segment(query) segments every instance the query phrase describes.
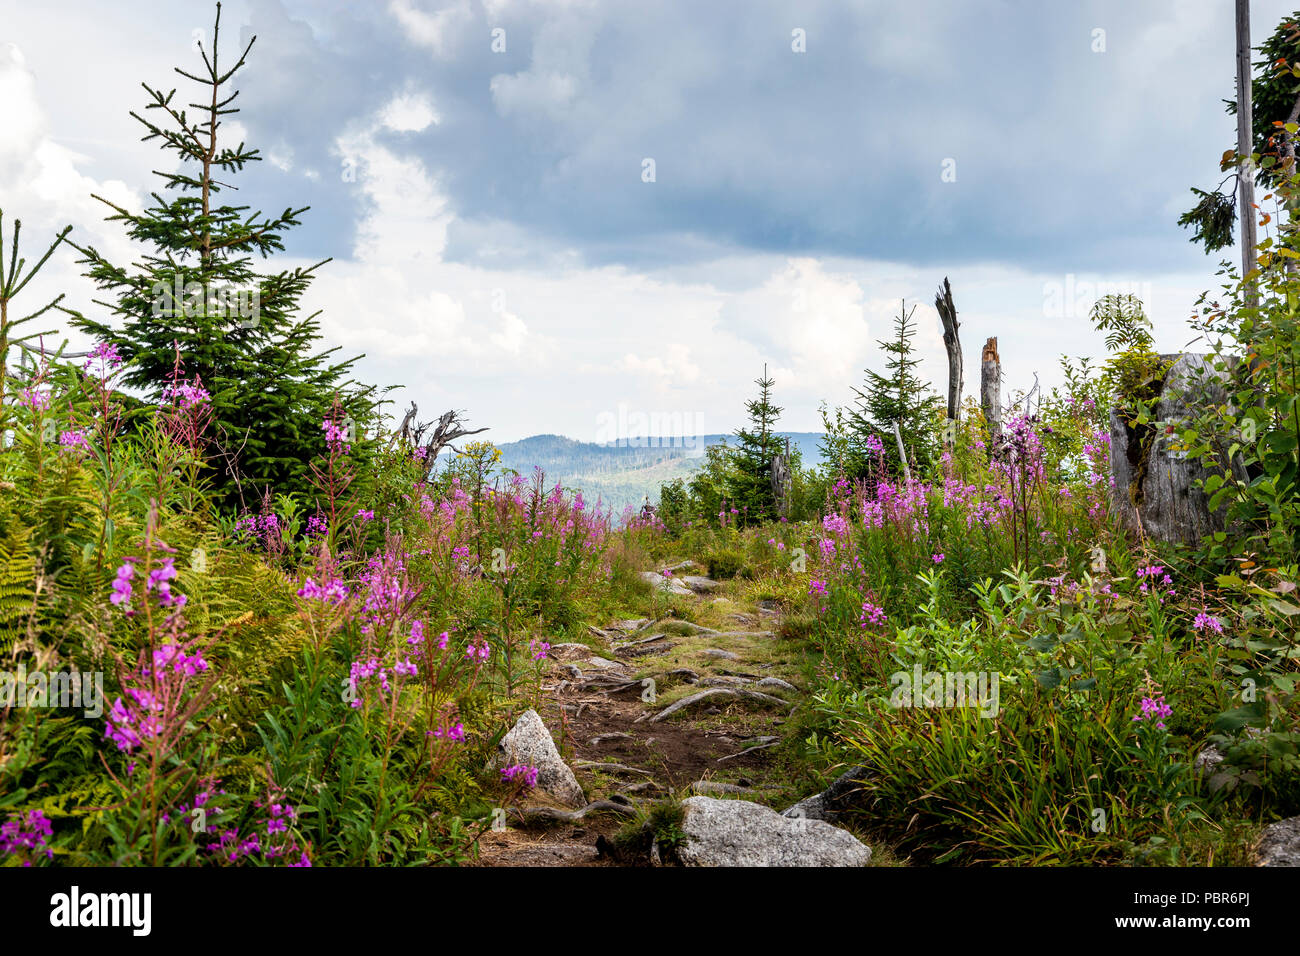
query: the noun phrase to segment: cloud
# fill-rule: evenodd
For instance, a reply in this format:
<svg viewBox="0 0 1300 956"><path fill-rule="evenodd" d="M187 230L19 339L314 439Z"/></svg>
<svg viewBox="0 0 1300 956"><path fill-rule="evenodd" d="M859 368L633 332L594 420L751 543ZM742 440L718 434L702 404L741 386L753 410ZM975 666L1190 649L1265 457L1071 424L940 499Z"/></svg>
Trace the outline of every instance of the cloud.
<svg viewBox="0 0 1300 956"><path fill-rule="evenodd" d="M694 383L700 379L701 373L699 366L692 361L690 347L682 343L667 343L664 347L664 354L641 355L629 353L623 356L621 368L630 373L646 377L654 381L660 387Z"/></svg>
<svg viewBox="0 0 1300 956"><path fill-rule="evenodd" d="M395 132L420 132L426 129L432 124L439 122L439 118L433 107L427 93L407 92L393 98L384 108L380 117L382 124L388 129Z"/></svg>
<svg viewBox="0 0 1300 956"><path fill-rule="evenodd" d="M814 258L789 258L782 269L772 275L759 287L730 297L722 307L720 325L735 336L762 348L764 356L780 369L780 386L807 394L833 388L844 390L856 379L872 347L872 330L861 284L852 276L830 272Z"/></svg>
<svg viewBox="0 0 1300 956"><path fill-rule="evenodd" d="M94 246L117 262L127 261L133 251L117 226L102 221L113 210L92 197L96 195L125 208L139 207L140 195L118 179L99 180L82 171L91 159L60 144L51 135L48 117L39 99L37 83L25 55L16 43L0 44L0 101L4 102L6 133L0 140L0 195L3 199L5 256L10 256L14 222L21 219L20 252L31 269L65 225L75 225L70 240ZM79 273L72 248L62 245L23 293L17 314L27 314L62 293L67 296L64 304L86 308L95 292L93 285ZM59 324L48 315L39 321L47 329ZM23 327L21 333L42 331L35 324Z"/></svg>
<svg viewBox="0 0 1300 956"><path fill-rule="evenodd" d="M469 4L458 2L430 13L418 7L410 0L391 0L387 10L395 19L408 38L439 56L445 54L450 45L450 34L470 16Z"/></svg>

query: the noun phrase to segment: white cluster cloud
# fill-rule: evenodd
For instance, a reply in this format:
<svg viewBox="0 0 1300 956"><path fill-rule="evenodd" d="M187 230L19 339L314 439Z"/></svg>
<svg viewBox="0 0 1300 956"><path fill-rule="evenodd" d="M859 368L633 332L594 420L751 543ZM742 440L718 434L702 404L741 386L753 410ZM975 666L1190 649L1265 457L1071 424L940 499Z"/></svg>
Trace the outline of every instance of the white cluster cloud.
<svg viewBox="0 0 1300 956"><path fill-rule="evenodd" d="M851 276L828 272L823 264L812 258L792 258L758 288L729 297L722 310L724 326L737 337L759 345L778 371L777 385L805 395L826 395L829 390L846 390L850 382L857 379L871 346L872 324L869 320L860 283Z"/></svg>
<svg viewBox="0 0 1300 956"><path fill-rule="evenodd" d="M472 16L469 4L461 0L430 13L418 7L410 0L391 0L387 10L397 21L410 40L440 56L447 52L450 36L457 26Z"/></svg>
<svg viewBox="0 0 1300 956"><path fill-rule="evenodd" d="M629 373L644 376L663 386L694 383L700 379L701 373L699 366L692 361L690 346L680 342L670 342L663 345L662 354L625 354L622 360L621 367Z"/></svg>
<svg viewBox="0 0 1300 956"><path fill-rule="evenodd" d="M396 132L421 132L440 121L429 96L424 93L409 91L393 98L382 111L381 120L386 129Z"/></svg>

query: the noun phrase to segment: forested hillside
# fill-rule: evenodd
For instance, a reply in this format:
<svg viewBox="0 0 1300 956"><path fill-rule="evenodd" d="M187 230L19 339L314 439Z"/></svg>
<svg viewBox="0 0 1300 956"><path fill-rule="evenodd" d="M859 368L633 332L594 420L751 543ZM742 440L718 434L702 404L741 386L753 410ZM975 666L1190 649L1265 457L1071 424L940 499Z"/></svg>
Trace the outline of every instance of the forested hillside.
<svg viewBox="0 0 1300 956"><path fill-rule="evenodd" d="M582 442L556 435L541 435L499 444L502 467L527 475L539 467L552 479L572 488L581 488L589 501L601 500L619 515L625 507L641 508L646 499L657 505L660 486L675 479L688 480L704 463L707 446L736 441L734 435L709 434L700 436L668 438L633 439L604 444ZM822 435L810 432L779 432L777 437L790 439L793 447L802 453L804 461L815 464L821 459L818 447Z"/></svg>

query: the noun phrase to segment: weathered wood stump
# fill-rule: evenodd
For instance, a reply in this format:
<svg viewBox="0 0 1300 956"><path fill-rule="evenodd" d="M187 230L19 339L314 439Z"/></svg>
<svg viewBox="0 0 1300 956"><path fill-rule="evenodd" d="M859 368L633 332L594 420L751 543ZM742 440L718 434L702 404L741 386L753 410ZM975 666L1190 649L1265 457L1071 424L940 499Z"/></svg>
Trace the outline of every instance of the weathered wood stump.
<svg viewBox="0 0 1300 956"><path fill-rule="evenodd" d="M787 517L789 513L792 479L790 461L790 451L789 438L786 437L784 453L775 455L771 460L770 481L772 491L778 517Z"/></svg>
<svg viewBox="0 0 1300 956"><path fill-rule="evenodd" d="M1208 355L1185 353L1159 356L1167 370L1155 386L1159 393L1153 409L1157 422L1139 426L1128 420L1123 410L1113 407L1110 413L1110 436L1111 506L1124 528L1159 541L1197 544L1206 534L1226 530L1223 510L1211 512L1208 498L1197 485L1214 473L1177 448L1179 433L1200 408L1229 403L1227 373L1215 370Z"/></svg>
<svg viewBox="0 0 1300 956"><path fill-rule="evenodd" d="M996 337L988 337L981 354L981 376L980 393L981 409L988 427L991 447L997 444L1002 435L1001 414L1001 370Z"/></svg>

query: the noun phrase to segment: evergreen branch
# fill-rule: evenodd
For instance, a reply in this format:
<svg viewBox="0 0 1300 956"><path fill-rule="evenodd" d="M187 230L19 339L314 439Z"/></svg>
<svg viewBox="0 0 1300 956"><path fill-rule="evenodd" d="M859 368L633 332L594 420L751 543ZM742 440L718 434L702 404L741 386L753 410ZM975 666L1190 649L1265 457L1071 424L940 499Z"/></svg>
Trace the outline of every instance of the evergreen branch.
<svg viewBox="0 0 1300 956"><path fill-rule="evenodd" d="M11 256L9 272L10 277L9 281L12 282L21 268L21 262L16 266L21 226L21 219L16 219L14 223L14 235L11 252ZM2 265L2 253L0 253L0 265Z"/></svg>
<svg viewBox="0 0 1300 956"><path fill-rule="evenodd" d="M190 73L178 67L173 67L174 72L190 80L203 84L207 84L210 82L208 78L200 77Z"/></svg>

